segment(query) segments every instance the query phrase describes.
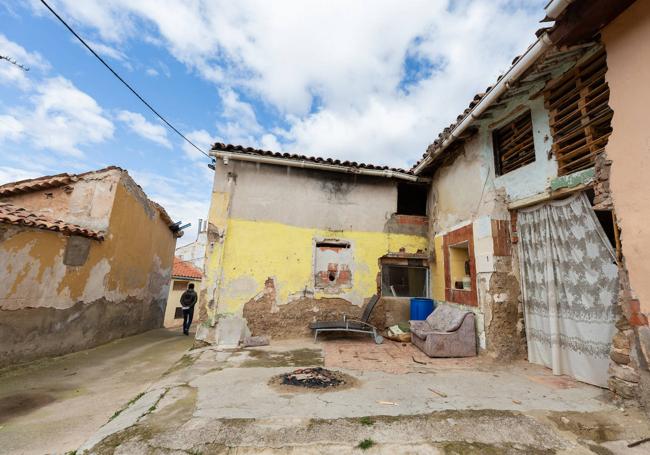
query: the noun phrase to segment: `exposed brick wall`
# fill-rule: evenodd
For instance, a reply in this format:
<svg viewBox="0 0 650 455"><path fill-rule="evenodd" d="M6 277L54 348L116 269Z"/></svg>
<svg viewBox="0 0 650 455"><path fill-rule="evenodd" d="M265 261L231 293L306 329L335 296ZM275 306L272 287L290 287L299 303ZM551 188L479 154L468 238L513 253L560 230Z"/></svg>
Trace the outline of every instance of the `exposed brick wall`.
<svg viewBox="0 0 650 455"><path fill-rule="evenodd" d="M478 298L476 280L476 270L473 235L473 225L470 224L450 232L443 237L443 253L445 257L445 300L448 302L474 306L478 306ZM470 276L472 280L472 286L470 291L460 290L454 290L451 275L449 246L464 242L468 241L470 268Z"/></svg>

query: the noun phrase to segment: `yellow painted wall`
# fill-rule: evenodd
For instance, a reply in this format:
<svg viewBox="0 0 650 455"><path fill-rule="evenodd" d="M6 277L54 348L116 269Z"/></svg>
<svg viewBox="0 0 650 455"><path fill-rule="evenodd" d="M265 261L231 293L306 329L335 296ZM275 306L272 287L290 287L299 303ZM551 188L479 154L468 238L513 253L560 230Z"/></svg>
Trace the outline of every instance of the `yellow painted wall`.
<svg viewBox="0 0 650 455"><path fill-rule="evenodd" d="M364 300L377 292L377 275L379 271L379 258L389 252L398 252L401 248L410 253L427 249L426 237L381 232L333 231L297 227L271 222L230 219L227 223L227 232L223 254L223 280L219 288L217 312L221 314L240 313L244 304L263 291L265 281L270 277L275 280L277 303L281 305L292 300L292 296L306 289L314 291L313 264L314 238L337 238L349 241L352 245L354 260L352 289L340 294L315 293L314 298L339 297L360 305ZM208 255L206 276L212 279L219 276L219 256L221 247L217 246Z"/></svg>
<svg viewBox="0 0 650 455"><path fill-rule="evenodd" d="M68 237L56 232L0 224L0 339L0 366L48 355L57 355L88 347L117 338L161 326L166 302L175 244L174 236L153 206L144 207L141 193L134 192L132 182L116 185L106 239L102 241L90 240L90 249L85 264L78 266L67 266L63 262Z"/></svg>
<svg viewBox="0 0 650 455"><path fill-rule="evenodd" d="M445 279L444 262L443 237L439 235L434 237L433 246L434 244L436 262L430 265L431 281L431 294L436 301L445 301Z"/></svg>

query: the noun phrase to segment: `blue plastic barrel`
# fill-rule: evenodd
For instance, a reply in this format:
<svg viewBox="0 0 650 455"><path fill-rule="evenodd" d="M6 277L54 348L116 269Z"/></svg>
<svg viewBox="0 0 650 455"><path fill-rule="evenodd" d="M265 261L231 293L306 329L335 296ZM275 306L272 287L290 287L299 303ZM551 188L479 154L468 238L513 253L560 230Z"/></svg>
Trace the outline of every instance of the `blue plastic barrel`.
<svg viewBox="0 0 650 455"><path fill-rule="evenodd" d="M434 308L434 302L432 299L424 298L411 298L410 303L410 320L424 320L433 312Z"/></svg>

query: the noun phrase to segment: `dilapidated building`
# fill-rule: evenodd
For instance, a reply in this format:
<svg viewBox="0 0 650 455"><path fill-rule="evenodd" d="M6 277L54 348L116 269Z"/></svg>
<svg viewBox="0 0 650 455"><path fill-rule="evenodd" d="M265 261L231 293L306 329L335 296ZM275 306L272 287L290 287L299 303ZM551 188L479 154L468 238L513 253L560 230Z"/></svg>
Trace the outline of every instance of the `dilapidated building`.
<svg viewBox="0 0 650 455"><path fill-rule="evenodd" d="M642 272L646 268L648 204L641 201L645 196L648 132L641 124L643 106L649 101L649 90L643 80L650 70L646 60L633 57L646 54L650 25L650 5L646 2L575 1L550 3L546 11L554 26L540 30L536 41L495 84L476 96L454 124L444 130L413 169L414 174L432 178L431 237L433 297L459 305L476 312L481 349L501 359L527 354L529 360L589 383L609 388L624 398L647 400L650 395L650 338L647 325L647 311L640 302L647 281ZM472 286L465 290L454 271L454 257L464 261ZM635 269L636 283L628 278L631 269Z"/></svg>
<svg viewBox="0 0 650 455"><path fill-rule="evenodd" d="M180 234L164 209L150 199L125 171L115 166L81 174L61 174L0 185L0 366L76 351L162 325L176 239Z"/></svg>
<svg viewBox="0 0 650 455"><path fill-rule="evenodd" d="M308 324L315 319L358 315L363 303L383 289L383 300L374 315L379 324L408 319L408 297L430 295L427 248L427 195L430 188L421 179L404 170L295 155L285 155L217 143L211 152L217 159L208 228L208 241L204 285L201 293L203 317L212 321L229 316L244 317L252 333L282 337L309 334Z"/></svg>
<svg viewBox="0 0 650 455"><path fill-rule="evenodd" d="M467 109L431 144L421 160L408 171L216 144L212 152L217 164L208 229L206 280L201 296L205 317L213 325L229 316L243 317L252 333L279 336L306 333L308 320L335 318L343 312L353 314L375 292L382 297L374 322L381 327L407 318L405 297L427 296L474 312L481 353L500 359L524 357L582 381L608 388L623 398L650 400L650 348L648 266L650 207L645 200L648 193L648 131L645 111L650 104L648 50L650 39L650 3L641 1L551 1L545 10L552 26L538 31L534 42L493 85L474 97Z"/></svg>

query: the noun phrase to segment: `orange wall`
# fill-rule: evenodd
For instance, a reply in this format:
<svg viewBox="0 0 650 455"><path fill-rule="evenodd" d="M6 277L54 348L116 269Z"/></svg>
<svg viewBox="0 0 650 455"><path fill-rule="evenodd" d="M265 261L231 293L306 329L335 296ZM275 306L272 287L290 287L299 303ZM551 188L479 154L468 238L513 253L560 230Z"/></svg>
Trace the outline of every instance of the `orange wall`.
<svg viewBox="0 0 650 455"><path fill-rule="evenodd" d="M607 146L607 156L613 161L611 179L611 186L618 218L622 229L623 250L632 288L639 299L642 313L650 315L650 124L650 1L637 1L603 30L603 40L606 46L608 65L607 79L610 89L610 105L614 111L612 135Z"/></svg>

